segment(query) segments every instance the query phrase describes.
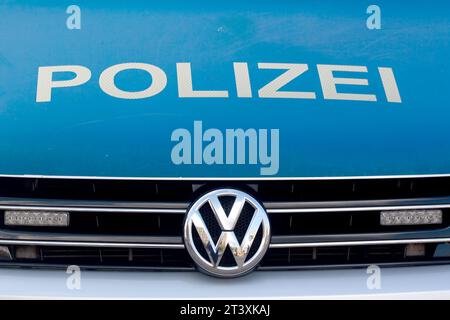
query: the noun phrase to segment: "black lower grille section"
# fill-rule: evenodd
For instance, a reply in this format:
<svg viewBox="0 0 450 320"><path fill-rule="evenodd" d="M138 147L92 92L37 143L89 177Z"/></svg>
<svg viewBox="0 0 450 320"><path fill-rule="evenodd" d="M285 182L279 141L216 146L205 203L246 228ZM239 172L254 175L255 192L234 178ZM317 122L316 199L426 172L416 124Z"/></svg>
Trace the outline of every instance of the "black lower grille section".
<svg viewBox="0 0 450 320"><path fill-rule="evenodd" d="M66 247L54 246L9 246L13 254L12 261L0 261L1 265L21 265L55 267L65 268L70 265L77 265L83 268L105 269L114 268L133 268L155 270L161 270L186 271L195 269L194 264L184 249L151 249L117 248ZM450 262L450 244L429 244L423 245L423 252L408 252L407 245L379 245L357 246L321 247L301 248L275 248L269 249L260 266L262 270L281 269L286 270L307 267L329 267L334 266L351 267L357 265L361 266L375 264L379 265L400 264L434 264Z"/></svg>
<svg viewBox="0 0 450 320"><path fill-rule="evenodd" d="M184 249L151 249L129 248L103 248L81 247L43 246L11 246L10 248L13 255L13 260L9 262L3 261L3 265L10 264L26 265L27 264L37 266L41 265L66 267L70 265L76 265L82 267L88 267L105 268L114 267L127 268L131 267L136 268L175 270L193 270L193 264Z"/></svg>
<svg viewBox="0 0 450 320"><path fill-rule="evenodd" d="M411 264L428 262L429 263L442 263L450 261L450 244L428 244L423 246L423 254L417 255L410 255L415 252L408 252L407 245L379 245L357 246L322 247L302 248L295 248L273 249L268 252L262 264L262 267L281 267L286 269L298 267L315 266L327 266L338 265L342 266L365 265L378 264L376 265L391 264Z"/></svg>

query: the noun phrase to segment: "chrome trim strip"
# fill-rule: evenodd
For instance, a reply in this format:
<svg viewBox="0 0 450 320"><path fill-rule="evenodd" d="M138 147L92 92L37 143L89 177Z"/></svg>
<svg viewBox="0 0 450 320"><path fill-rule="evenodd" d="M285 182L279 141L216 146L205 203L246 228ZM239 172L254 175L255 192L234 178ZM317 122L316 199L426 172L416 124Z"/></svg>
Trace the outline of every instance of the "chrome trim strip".
<svg viewBox="0 0 450 320"><path fill-rule="evenodd" d="M434 205L423 205L385 206L361 207L340 207L318 208L306 208L272 209L266 209L267 212L272 214L275 213L299 213L322 212L343 212L366 211L391 210L419 209L427 209L446 208L450 208L450 204L438 204Z"/></svg>
<svg viewBox="0 0 450 320"><path fill-rule="evenodd" d="M144 248L167 249L184 249L184 244L174 244L152 243L122 243L100 242L81 242L59 241L39 241L17 240L0 240L0 244L9 245L28 245L51 246L69 246L92 247L117 248Z"/></svg>
<svg viewBox="0 0 450 320"><path fill-rule="evenodd" d="M288 243L270 244L269 248L277 249L280 248L292 248L315 247L324 247L347 246L351 246L374 245L397 244L414 244L431 243L450 242L450 238L434 238L432 239L413 239L391 240L383 240L361 241L353 241L331 242L326 242L304 243Z"/></svg>
<svg viewBox="0 0 450 320"><path fill-rule="evenodd" d="M255 181L259 180L263 181L280 180L348 180L375 179L391 179L414 178L429 178L450 177L450 173L445 174L425 174L407 175L409 174L401 175L384 175L362 176L347 176L301 177L128 177L96 176L75 176L53 175L45 175L25 174L21 175L9 174L0 174L0 177L11 178L33 178L37 179L41 178L50 179L79 179L114 180L149 180L172 181L210 181L214 180L225 181Z"/></svg>
<svg viewBox="0 0 450 320"><path fill-rule="evenodd" d="M175 244L125 243L93 242L44 241L33 241L11 240L0 240L0 244L7 245L30 245L53 246L71 246L94 247L117 248L146 248L169 249L183 249L185 248L184 244ZM399 244L405 244L412 243L410 244L433 243L450 242L450 238L435 238L433 239L414 239L392 240L357 241L329 242L301 243L290 243L270 244L269 248L273 249L288 248L317 247L353 246L370 245Z"/></svg>
<svg viewBox="0 0 450 320"><path fill-rule="evenodd" d="M0 198L0 210L38 210L61 211L84 212L118 212L141 213L170 213L185 214L188 205L183 203L173 203L177 208L169 208L170 203L164 204L140 203L119 203L113 202L109 203L76 201L59 202L58 200L40 200L35 203L31 200L9 199L4 199ZM383 200L367 201L370 206L364 206L365 201L356 201L354 206L349 206L351 201L334 202L326 203L330 206L322 207L316 207L313 205L320 205L325 203L279 203L273 202L264 204L268 213L298 213L321 212L343 212L366 211L391 210L414 209L425 209L450 208L450 203L422 204L407 204L409 200L414 202L433 200L435 201L440 199L424 199L398 199L399 202L406 204L392 205L383 205L379 206L373 205L376 202L384 202L390 200ZM286 204L293 206L297 205L300 207L290 208L277 208L277 206L282 206ZM154 205L160 205L160 208L147 208ZM42 204L50 204L55 201L56 206ZM450 198L445 198L444 201L450 201ZM19 203L25 203L28 205L23 205Z"/></svg>
<svg viewBox="0 0 450 320"><path fill-rule="evenodd" d="M119 212L142 213L172 213L185 214L186 212L187 204L173 203L177 208L169 208L170 203L164 204L165 208L148 208L153 203L117 203L113 202L109 203L102 203L78 201L66 201L67 205L56 200L42 200L36 201L36 206L32 200L8 199L4 199L0 198L0 210L42 210L57 211L88 212ZM450 208L450 203L422 204L407 204L409 200L414 202L433 200L435 201L440 199L431 199L424 198L420 199L398 199L399 202L406 204L392 205L383 205L377 206L372 203L389 201L391 200L359 201L353 202L356 206L348 206L353 201L330 202L328 207L316 207L312 205L320 205L324 203L290 203L286 202L280 203L272 202L264 204L268 213L296 213L319 212L342 212L365 211L391 210L408 209L425 209ZM282 206L286 204L293 205L297 205L300 207L290 208L277 208L277 206ZM59 206L45 205L41 203L51 203L54 202ZM366 201L371 206L363 206ZM450 201L450 198L445 198L444 201ZM23 205L19 203L25 203L28 205Z"/></svg>
<svg viewBox="0 0 450 320"><path fill-rule="evenodd" d="M26 206L4 205L0 205L0 210L39 210L58 211L81 212L117 212L140 213L176 213L183 214L187 213L185 209L167 209L163 208L159 209L133 208L116 208L112 207L108 208L102 207L68 207L70 206L64 207L40 206Z"/></svg>
<svg viewBox="0 0 450 320"><path fill-rule="evenodd" d="M103 200L79 200L77 199L73 200L53 198L31 198L9 197L0 197L0 206L27 206L60 207L77 207L108 208L154 209L160 210L171 209L180 209L185 210L189 207L189 203L179 202L154 202L132 201L129 200L125 201Z"/></svg>
<svg viewBox="0 0 450 320"><path fill-rule="evenodd" d="M50 232L30 231L4 230L0 229L0 240L33 241L71 242L87 242L110 243L135 243L178 244L183 244L182 236L135 235L121 235L99 234L94 234L68 233Z"/></svg>
<svg viewBox="0 0 450 320"><path fill-rule="evenodd" d="M299 270L303 271L312 270L331 270L361 268L366 268L370 265L374 265L370 261L365 263L352 263L324 264L296 265L266 266L259 266L257 270L260 271L295 271ZM375 264L381 268L384 267L408 267L429 266L433 266L448 265L449 261L447 258L442 260L415 261L397 262L383 262L377 263Z"/></svg>
<svg viewBox="0 0 450 320"><path fill-rule="evenodd" d="M335 208L378 207L408 206L425 205L445 205L450 204L450 197L422 197L420 198L393 198L373 200L356 200L312 201L296 201L264 202L265 210L280 209L306 209ZM0 197L0 206L2 203Z"/></svg>

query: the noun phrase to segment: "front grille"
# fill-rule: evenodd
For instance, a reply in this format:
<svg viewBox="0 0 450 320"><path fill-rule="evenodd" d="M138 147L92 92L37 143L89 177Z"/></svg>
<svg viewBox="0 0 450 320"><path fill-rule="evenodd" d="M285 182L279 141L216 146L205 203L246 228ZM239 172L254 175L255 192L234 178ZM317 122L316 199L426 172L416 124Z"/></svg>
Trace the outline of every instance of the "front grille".
<svg viewBox="0 0 450 320"><path fill-rule="evenodd" d="M187 180L161 181L28 178L0 178L0 246L8 246L11 256L0 256L0 265L5 266L36 267L66 267L73 264L88 268L111 268L165 270L193 270L194 265L184 248L182 237L183 221L189 205L202 194L216 188L236 188L249 193L264 204L267 210L272 229L271 245L259 269L294 269L308 267L350 267L374 264L396 265L446 263L450 261L450 177L430 178L365 179L248 181L191 181ZM70 227L21 227L4 225L4 213L8 210L43 210L70 212ZM442 209L443 219L441 224L412 226L381 226L379 213L384 210L423 209Z"/></svg>

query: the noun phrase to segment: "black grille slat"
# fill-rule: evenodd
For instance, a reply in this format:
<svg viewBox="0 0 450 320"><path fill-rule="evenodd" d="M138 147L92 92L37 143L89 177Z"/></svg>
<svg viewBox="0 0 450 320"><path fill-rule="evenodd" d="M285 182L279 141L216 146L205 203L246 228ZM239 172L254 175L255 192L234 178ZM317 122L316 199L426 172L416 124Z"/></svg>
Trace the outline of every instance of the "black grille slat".
<svg viewBox="0 0 450 320"><path fill-rule="evenodd" d="M191 202L199 195L213 188L232 187L253 193L257 190L258 199L263 202L282 201L338 201L391 199L450 196L450 177L378 179L352 179L308 180L289 181L279 180L260 181L256 180L238 181L231 182L227 181L177 180L170 181L146 180L116 180L94 179L63 179L41 178L18 178L0 177L0 197L40 198L53 199L87 199L123 201L173 201L175 195L178 202Z"/></svg>

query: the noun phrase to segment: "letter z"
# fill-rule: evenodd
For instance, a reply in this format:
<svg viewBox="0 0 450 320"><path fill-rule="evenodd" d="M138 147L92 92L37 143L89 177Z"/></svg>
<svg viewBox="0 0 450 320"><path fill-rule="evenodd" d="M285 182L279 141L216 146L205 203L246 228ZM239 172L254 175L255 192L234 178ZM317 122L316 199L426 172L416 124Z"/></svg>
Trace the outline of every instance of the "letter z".
<svg viewBox="0 0 450 320"><path fill-rule="evenodd" d="M258 69L277 69L288 70L270 82L259 90L258 93L260 98L285 98L308 99L317 99L314 92L285 91L278 91L283 87L302 74L308 70L308 64L298 64L276 63L258 63Z"/></svg>

